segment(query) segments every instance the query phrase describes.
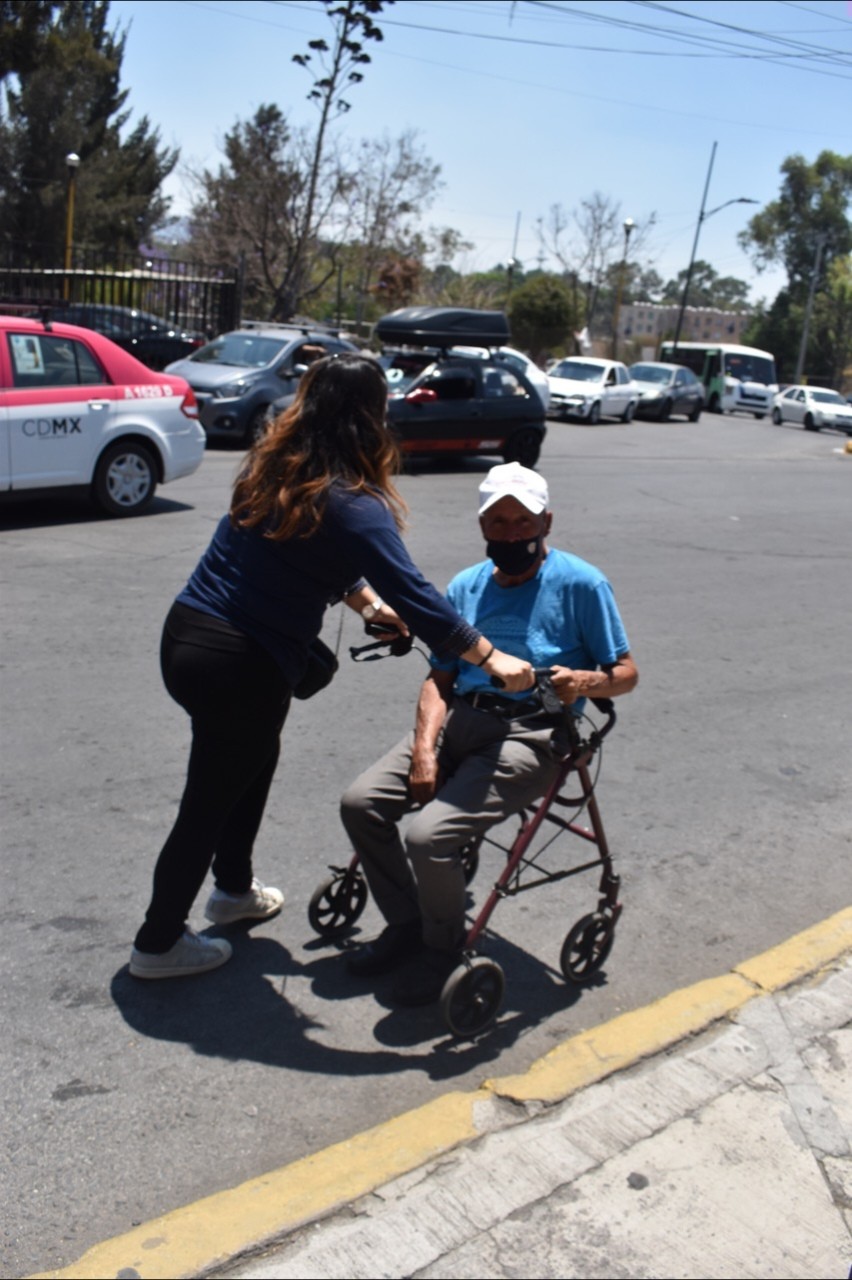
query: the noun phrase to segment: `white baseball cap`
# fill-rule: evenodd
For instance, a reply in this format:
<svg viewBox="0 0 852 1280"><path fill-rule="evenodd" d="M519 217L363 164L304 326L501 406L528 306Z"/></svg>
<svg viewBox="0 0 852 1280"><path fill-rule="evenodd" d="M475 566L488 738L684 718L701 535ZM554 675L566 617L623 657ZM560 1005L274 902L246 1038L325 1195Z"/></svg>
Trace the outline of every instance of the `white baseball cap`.
<svg viewBox="0 0 852 1280"><path fill-rule="evenodd" d="M516 462L497 465L491 468L479 488L480 501L479 510L480 515L504 497L513 497L532 513L538 515L547 509L549 498L547 483L540 474Z"/></svg>

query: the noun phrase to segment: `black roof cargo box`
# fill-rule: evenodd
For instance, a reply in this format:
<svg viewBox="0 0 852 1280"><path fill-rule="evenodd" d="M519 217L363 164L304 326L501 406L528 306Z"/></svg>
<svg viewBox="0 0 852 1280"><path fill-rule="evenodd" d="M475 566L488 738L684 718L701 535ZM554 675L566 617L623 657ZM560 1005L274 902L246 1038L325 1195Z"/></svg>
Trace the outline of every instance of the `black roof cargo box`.
<svg viewBox="0 0 852 1280"><path fill-rule="evenodd" d="M383 344L436 347L440 348L462 345L486 347L497 347L505 344L510 336L508 320L503 312L450 307L413 306L397 310L381 318L376 324L375 333Z"/></svg>

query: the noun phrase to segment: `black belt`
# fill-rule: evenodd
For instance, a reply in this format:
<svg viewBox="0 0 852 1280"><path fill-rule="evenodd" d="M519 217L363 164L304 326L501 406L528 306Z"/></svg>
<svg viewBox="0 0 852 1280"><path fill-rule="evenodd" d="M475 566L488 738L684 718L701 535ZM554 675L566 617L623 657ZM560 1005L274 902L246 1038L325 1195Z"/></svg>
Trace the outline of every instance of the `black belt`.
<svg viewBox="0 0 852 1280"><path fill-rule="evenodd" d="M537 716L555 723L562 717L550 715L545 712L539 699L535 698L517 700L486 691L477 691L460 694L461 699L477 710L489 712L507 720Z"/></svg>

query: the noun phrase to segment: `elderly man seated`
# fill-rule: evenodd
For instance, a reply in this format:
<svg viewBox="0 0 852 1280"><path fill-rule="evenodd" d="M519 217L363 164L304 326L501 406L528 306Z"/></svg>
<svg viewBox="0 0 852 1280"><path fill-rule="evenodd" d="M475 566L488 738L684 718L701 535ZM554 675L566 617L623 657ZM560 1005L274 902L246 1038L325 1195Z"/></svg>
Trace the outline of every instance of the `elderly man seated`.
<svg viewBox="0 0 852 1280"><path fill-rule="evenodd" d="M482 669L464 662L446 664L433 657L419 697L414 731L356 780L343 795L340 816L361 861L371 892L387 923L380 936L349 954L348 971L359 976L375 975L405 964L393 994L399 1005L424 1005L438 999L447 976L458 963L465 933L466 884L459 850L471 839L543 796L559 765L550 743L558 722L531 693L507 694L494 690ZM492 467L479 489L479 519L488 558L455 576L446 595L462 615L505 651L549 671L560 700L580 712L585 696L612 697L631 691L639 676L609 582L600 571L572 554L547 547L552 521L546 481L537 473L513 462ZM416 808L402 840L398 823Z"/></svg>

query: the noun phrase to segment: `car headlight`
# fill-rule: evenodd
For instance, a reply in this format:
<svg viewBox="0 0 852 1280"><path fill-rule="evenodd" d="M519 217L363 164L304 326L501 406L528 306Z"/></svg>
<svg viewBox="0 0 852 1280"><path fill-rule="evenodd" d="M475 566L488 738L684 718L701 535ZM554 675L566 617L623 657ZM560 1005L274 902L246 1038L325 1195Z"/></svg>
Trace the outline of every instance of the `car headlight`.
<svg viewBox="0 0 852 1280"><path fill-rule="evenodd" d="M251 384L251 380L241 379L216 388L213 393L214 397L219 398L236 398L244 394Z"/></svg>
<svg viewBox="0 0 852 1280"><path fill-rule="evenodd" d="M579 393L573 393L566 398L568 403L583 406L587 403L589 397Z"/></svg>

